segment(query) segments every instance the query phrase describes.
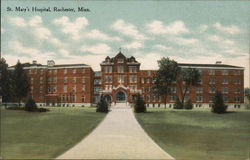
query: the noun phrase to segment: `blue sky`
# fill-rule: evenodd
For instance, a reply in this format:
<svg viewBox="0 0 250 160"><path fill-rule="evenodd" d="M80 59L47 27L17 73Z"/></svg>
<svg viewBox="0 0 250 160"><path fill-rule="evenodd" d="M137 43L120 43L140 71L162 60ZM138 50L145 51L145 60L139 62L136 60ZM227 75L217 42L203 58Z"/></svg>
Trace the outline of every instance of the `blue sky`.
<svg viewBox="0 0 250 160"><path fill-rule="evenodd" d="M169 57L183 63L214 63L219 60L226 64L236 65L246 67L245 75L245 86L249 86L249 39L250 17L250 3L242 1L208 1L204 2L200 1L2 1L1 24L1 31L2 45L1 52L9 64L15 64L18 59L24 62L35 60L45 65L48 59L53 59L58 63L85 63L91 65L94 70L99 70L99 64L107 55L111 56L115 56L121 46L123 53L127 56L135 56L142 64L142 69L153 69L157 68L157 60L163 57ZM9 7L13 8L18 7L30 8L36 6L37 8L50 7L56 7L75 8L76 12L45 12L41 13L37 12L7 12L5 8ZM77 12L77 7L82 7L89 8L92 12Z"/></svg>

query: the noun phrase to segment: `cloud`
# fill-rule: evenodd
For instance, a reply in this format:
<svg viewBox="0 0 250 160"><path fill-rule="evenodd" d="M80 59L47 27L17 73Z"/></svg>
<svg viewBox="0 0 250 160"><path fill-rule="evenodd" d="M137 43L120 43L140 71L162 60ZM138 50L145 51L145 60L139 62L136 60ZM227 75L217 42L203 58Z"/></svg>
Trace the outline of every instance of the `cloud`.
<svg viewBox="0 0 250 160"><path fill-rule="evenodd" d="M84 52L87 52L95 54L109 54L111 51L111 49L107 44L101 43L94 45L87 45L89 46L85 45L81 46L80 50Z"/></svg>
<svg viewBox="0 0 250 160"><path fill-rule="evenodd" d="M95 29L93 30L92 30L85 35L86 37L92 39L96 40L109 41L121 41L121 38L117 37L112 37L100 31L100 30Z"/></svg>
<svg viewBox="0 0 250 160"><path fill-rule="evenodd" d="M29 26L34 26L32 27L38 26L43 22L41 17L39 16L35 16L31 17L28 23Z"/></svg>
<svg viewBox="0 0 250 160"><path fill-rule="evenodd" d="M50 35L51 37L51 32L48 28L44 27L36 27L35 29L34 27L33 34L36 35L37 38L42 39L49 39Z"/></svg>
<svg viewBox="0 0 250 160"><path fill-rule="evenodd" d="M242 32L240 28L238 26L232 25L228 26L224 26L220 23L218 22L214 24L213 27L219 31L220 31L231 34L231 35L238 34Z"/></svg>
<svg viewBox="0 0 250 160"><path fill-rule="evenodd" d="M12 24L18 27L26 27L27 25L27 24L24 19L25 18L17 17L12 17L9 19L11 23Z"/></svg>
<svg viewBox="0 0 250 160"><path fill-rule="evenodd" d="M69 18L66 16L64 16L53 20L53 22L52 23L60 27L62 32L66 34L72 35L71 36L71 38L75 40L79 40L81 38L80 31L84 29L85 29L85 27L89 24L87 19L84 17L79 17L75 19L76 20L71 22Z"/></svg>
<svg viewBox="0 0 250 160"><path fill-rule="evenodd" d="M67 44L62 43L59 39L54 37L50 37L49 40L50 43L56 46L61 47L65 46Z"/></svg>
<svg viewBox="0 0 250 160"><path fill-rule="evenodd" d="M124 20L120 19L118 20L111 25L111 28L116 31L120 32L122 34L137 40L144 40L149 39L146 36L139 32L139 31L135 25L128 23L127 24Z"/></svg>
<svg viewBox="0 0 250 160"><path fill-rule="evenodd" d="M148 24L146 24L146 28L149 33L157 35L168 34L178 35L179 34L188 33L190 32L188 28L186 28L185 23L182 21L175 21L168 25L165 25L162 21L156 20Z"/></svg>
<svg viewBox="0 0 250 160"><path fill-rule="evenodd" d="M173 49L170 47L164 46L166 45L157 44L152 47L154 48L161 51L168 51Z"/></svg>
<svg viewBox="0 0 250 160"><path fill-rule="evenodd" d="M203 32L207 31L208 27L207 25L200 25L199 27L199 31L202 32Z"/></svg>
<svg viewBox="0 0 250 160"><path fill-rule="evenodd" d="M226 45L228 45L225 47L232 47L232 45L235 45L235 41L223 38L217 35L208 35L207 38L209 41L212 41L219 45L224 45L222 46L223 48L225 44Z"/></svg>
<svg viewBox="0 0 250 160"><path fill-rule="evenodd" d="M124 48L129 49L139 49L144 47L143 43L142 42L134 41L132 42L121 46Z"/></svg>
<svg viewBox="0 0 250 160"><path fill-rule="evenodd" d="M190 38L176 37L172 37L170 40L175 43L179 45L186 45L186 46L195 44L199 42L199 40L194 38Z"/></svg>

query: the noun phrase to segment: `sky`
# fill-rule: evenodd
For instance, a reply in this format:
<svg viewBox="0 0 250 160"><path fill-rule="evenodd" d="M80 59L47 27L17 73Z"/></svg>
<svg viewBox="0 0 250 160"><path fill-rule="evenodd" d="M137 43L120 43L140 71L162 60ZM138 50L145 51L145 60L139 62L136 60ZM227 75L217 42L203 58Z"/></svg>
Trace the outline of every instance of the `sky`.
<svg viewBox="0 0 250 160"><path fill-rule="evenodd" d="M120 47L125 56L134 56L141 64L141 69L157 69L157 60L163 57L169 57L180 63L214 63L221 60L223 64L227 64L245 67L245 78L244 83L245 87L249 87L249 63L250 59L249 55L250 10L250 4L246 1L132 1L128 0L114 1L84 1L80 0L68 1L53 1L39 0L35 1L27 0L10 1L4 0L1 4L1 54L6 60L9 65L13 65L19 60L22 62L31 62L35 60L42 64L46 64L48 60L54 60L56 64L82 63L90 65L96 71L100 70L100 64L106 56L114 57L118 52ZM54 12L52 7L63 8L73 8L76 12ZM41 8L51 8L52 12L31 12L32 7ZM78 7L88 8L91 12L78 12ZM26 8L26 12L20 11L15 11L15 7ZM13 11L6 11L10 7Z"/></svg>

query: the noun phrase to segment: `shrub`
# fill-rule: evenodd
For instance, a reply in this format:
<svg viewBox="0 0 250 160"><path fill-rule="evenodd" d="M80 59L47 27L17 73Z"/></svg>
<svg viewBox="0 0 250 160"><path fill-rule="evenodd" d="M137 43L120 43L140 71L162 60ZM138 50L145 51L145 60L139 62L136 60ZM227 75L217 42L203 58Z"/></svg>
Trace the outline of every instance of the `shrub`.
<svg viewBox="0 0 250 160"><path fill-rule="evenodd" d="M35 111L41 112L45 112L50 111L48 109L44 108L39 108Z"/></svg>
<svg viewBox="0 0 250 160"><path fill-rule="evenodd" d="M222 95L220 92L216 92L213 103L212 108L212 112L215 113L222 114L220 113L225 113L227 109L227 107L224 103Z"/></svg>
<svg viewBox="0 0 250 160"><path fill-rule="evenodd" d="M37 110L37 106L34 100L30 97L29 97L25 104L25 108L24 106L25 111L36 111Z"/></svg>
<svg viewBox="0 0 250 160"><path fill-rule="evenodd" d="M190 99L185 103L184 108L187 109L193 109L193 104L191 100Z"/></svg>
<svg viewBox="0 0 250 160"><path fill-rule="evenodd" d="M182 103L180 101L178 97L177 96L176 101L174 107L174 109L183 109L184 108Z"/></svg>
<svg viewBox="0 0 250 160"><path fill-rule="evenodd" d="M100 100L97 104L96 112L102 112L106 113L110 110L108 108L108 104L103 96L101 96Z"/></svg>
<svg viewBox="0 0 250 160"><path fill-rule="evenodd" d="M145 102L142 98L140 94L136 94L135 99L134 112L138 113L145 112L146 112L146 109Z"/></svg>

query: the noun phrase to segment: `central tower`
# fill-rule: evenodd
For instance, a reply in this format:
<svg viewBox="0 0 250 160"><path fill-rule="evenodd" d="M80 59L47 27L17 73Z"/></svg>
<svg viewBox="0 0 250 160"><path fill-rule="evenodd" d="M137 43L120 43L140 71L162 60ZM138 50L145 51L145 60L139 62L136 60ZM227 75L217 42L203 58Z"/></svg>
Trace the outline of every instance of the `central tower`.
<svg viewBox="0 0 250 160"><path fill-rule="evenodd" d="M100 65L101 65L102 78L102 90L100 93L105 96L106 99L116 103L121 102L132 102L133 98L133 94L134 95L141 92L139 84L139 79L140 63L136 61L136 60L132 55L129 59L121 53L121 50L116 56L111 58L108 55L105 59Z"/></svg>

